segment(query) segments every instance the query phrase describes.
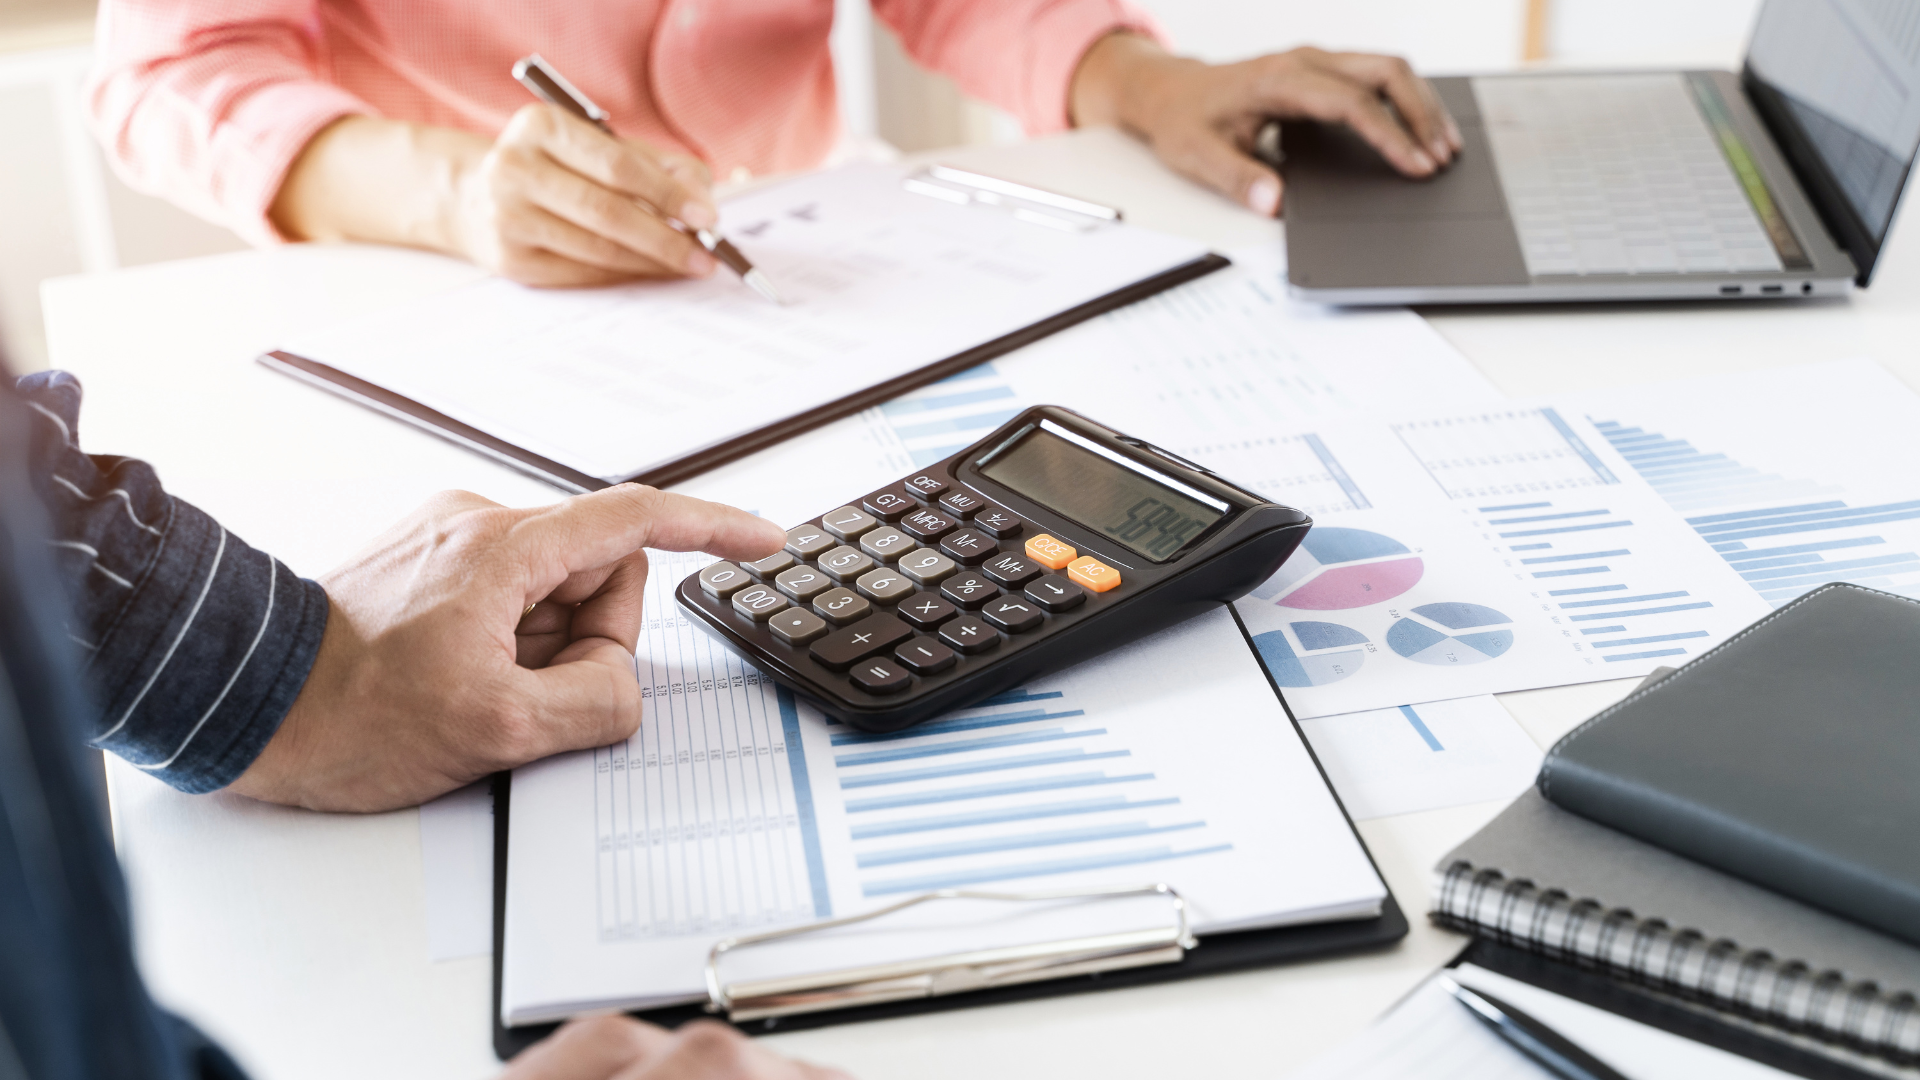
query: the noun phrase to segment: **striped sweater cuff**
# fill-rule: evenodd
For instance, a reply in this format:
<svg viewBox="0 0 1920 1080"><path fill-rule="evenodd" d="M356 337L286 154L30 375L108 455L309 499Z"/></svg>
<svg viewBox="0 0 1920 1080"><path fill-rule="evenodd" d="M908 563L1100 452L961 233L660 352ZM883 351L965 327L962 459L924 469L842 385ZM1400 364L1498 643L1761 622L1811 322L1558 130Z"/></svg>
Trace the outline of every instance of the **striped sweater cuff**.
<svg viewBox="0 0 1920 1080"><path fill-rule="evenodd" d="M205 513L175 497L154 559L110 634L98 642L92 665L99 684L102 729L93 741L180 790L196 793L215 790L233 782L261 752L296 698L315 660L326 623L329 602L322 588L231 534Z"/></svg>

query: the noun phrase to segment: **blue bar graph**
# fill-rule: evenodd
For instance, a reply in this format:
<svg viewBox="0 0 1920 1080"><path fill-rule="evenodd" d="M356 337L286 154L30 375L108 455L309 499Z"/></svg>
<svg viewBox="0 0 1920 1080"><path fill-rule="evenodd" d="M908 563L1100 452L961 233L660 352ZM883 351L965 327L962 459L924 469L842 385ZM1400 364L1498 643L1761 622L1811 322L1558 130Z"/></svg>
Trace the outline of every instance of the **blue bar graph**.
<svg viewBox="0 0 1920 1080"><path fill-rule="evenodd" d="M1514 560L1523 570L1515 576L1540 585L1554 607L1563 612L1555 620L1577 624L1603 621L1607 625L1571 627L1579 632L1576 648L1590 648L1603 660L1648 658L1647 651L1611 652L1618 647L1648 643L1691 641L1711 637L1707 630L1674 626L1676 616L1713 607L1712 602L1691 600L1685 590L1649 591L1645 583L1632 583L1638 563L1632 546L1600 546L1601 536L1576 535L1565 553L1530 555ZM1498 532L1502 541L1545 533L1589 534L1599 530L1632 528L1634 523L1588 501L1570 506L1552 501L1479 508L1483 514L1527 510L1524 516L1487 517L1486 527L1555 522L1564 523ZM1552 546L1548 540L1508 544L1508 552L1534 551ZM1643 439L1635 453L1644 459L1654 453L1651 443L1671 440ZM1667 600L1689 600L1684 604L1659 604ZM1675 449L1662 445L1659 454ZM1605 639L1614 634L1634 636Z"/></svg>
<svg viewBox="0 0 1920 1080"><path fill-rule="evenodd" d="M1176 805L1179 798L1130 800L1122 795L1107 798L1022 806L993 810L902 819L882 822L864 822L850 828L850 835L856 840L995 824Z"/></svg>
<svg viewBox="0 0 1920 1080"><path fill-rule="evenodd" d="M1629 549L1614 549L1612 550L1561 555L1524 558L1520 560L1522 564L1537 564L1557 562L1576 561L1631 555ZM1521 546L1516 546L1513 550L1521 550Z"/></svg>
<svg viewBox="0 0 1920 1080"><path fill-rule="evenodd" d="M1846 581L1920 596L1920 555L1912 551L1877 553L1863 551L1860 558L1829 559L1826 552L1893 546L1872 527L1920 520L1920 498L1854 505L1837 486L1748 467L1724 453L1706 452L1687 441L1612 420L1595 420L1596 427L1670 506L1687 514L1686 523L1736 570L1762 598L1777 607L1824 583ZM1804 542L1749 543L1796 537Z"/></svg>
<svg viewBox="0 0 1920 1080"><path fill-rule="evenodd" d="M831 724L832 778L846 794L844 818L859 889L868 898L931 888L1005 881L1183 858L1232 849L1232 843L1183 805L1180 797L1107 728L1074 721L1086 714L1062 691L1008 691L971 708L900 732L870 734Z"/></svg>

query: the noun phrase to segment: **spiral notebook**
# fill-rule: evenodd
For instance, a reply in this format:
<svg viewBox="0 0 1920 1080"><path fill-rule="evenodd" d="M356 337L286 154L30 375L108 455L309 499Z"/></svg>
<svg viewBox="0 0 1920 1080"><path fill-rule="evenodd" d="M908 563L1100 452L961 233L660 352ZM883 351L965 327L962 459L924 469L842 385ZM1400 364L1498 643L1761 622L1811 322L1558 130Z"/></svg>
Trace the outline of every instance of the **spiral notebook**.
<svg viewBox="0 0 1920 1080"><path fill-rule="evenodd" d="M1920 604L1905 596L1835 583L1797 599L1677 671L1658 671L1623 701L1583 724L1550 750L1537 787L1440 862L1431 915L1438 922L1621 977L1627 981L1902 1065L1920 1064L1920 871L1920 786L1914 782L1920 739L1911 703L1920 697Z"/></svg>

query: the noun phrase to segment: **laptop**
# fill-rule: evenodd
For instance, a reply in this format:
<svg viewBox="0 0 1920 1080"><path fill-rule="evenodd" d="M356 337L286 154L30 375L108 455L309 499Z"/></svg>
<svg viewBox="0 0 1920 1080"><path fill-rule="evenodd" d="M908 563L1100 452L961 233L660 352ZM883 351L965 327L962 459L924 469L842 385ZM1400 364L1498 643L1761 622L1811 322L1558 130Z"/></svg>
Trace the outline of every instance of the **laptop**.
<svg viewBox="0 0 1920 1080"><path fill-rule="evenodd" d="M1743 70L1513 74L1433 79L1463 135L1464 148L1450 167L1427 181L1403 178L1346 128L1307 122L1282 125L1286 234L1291 292L1299 298L1342 304L1834 297L1869 284L1920 146L1920 4L1895 0L1768 0L1759 11Z"/></svg>

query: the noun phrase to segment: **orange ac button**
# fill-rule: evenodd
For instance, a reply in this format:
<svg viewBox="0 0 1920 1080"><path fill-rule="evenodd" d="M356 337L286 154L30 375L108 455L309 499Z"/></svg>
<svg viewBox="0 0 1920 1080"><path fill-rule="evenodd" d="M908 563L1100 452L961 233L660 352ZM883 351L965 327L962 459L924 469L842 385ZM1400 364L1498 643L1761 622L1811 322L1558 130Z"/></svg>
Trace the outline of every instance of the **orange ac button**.
<svg viewBox="0 0 1920 1080"><path fill-rule="evenodd" d="M1078 555L1076 549L1043 532L1028 539L1025 544L1026 554L1040 564L1050 569L1057 570L1066 568Z"/></svg>
<svg viewBox="0 0 1920 1080"><path fill-rule="evenodd" d="M1067 568L1071 580L1095 592L1106 592L1121 585L1121 576L1118 571L1090 556L1082 556L1070 562Z"/></svg>

